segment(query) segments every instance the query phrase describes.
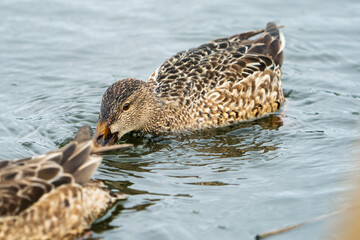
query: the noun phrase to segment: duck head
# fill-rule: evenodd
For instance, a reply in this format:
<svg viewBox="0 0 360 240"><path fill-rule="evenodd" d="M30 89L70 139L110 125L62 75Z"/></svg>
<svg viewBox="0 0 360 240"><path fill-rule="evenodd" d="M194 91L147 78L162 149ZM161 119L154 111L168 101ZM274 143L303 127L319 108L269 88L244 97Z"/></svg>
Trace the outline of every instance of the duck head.
<svg viewBox="0 0 360 240"><path fill-rule="evenodd" d="M149 123L154 114L158 102L157 98L147 83L137 79L128 78L116 82L109 87L105 92L102 98L99 120L97 126L93 139L94 145L99 146L112 145L116 143L118 139L128 132L144 129Z"/></svg>

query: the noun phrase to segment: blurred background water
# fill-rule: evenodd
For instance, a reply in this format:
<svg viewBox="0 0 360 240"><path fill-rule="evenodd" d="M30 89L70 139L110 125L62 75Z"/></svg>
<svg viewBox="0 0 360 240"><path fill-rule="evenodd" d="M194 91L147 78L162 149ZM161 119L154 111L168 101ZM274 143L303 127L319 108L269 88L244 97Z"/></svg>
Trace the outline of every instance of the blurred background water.
<svg viewBox="0 0 360 240"><path fill-rule="evenodd" d="M360 112L360 2L355 0L337 1L232 0L170 1L105 1L55 0L51 1L1 0L0 6L0 159L11 159L42 153L60 147L72 138L78 127L84 124L96 125L102 94L111 83L126 77L134 77L146 80L164 60L179 51L196 46L216 38L224 37L245 31L263 28L269 20L286 26L283 30L287 41L283 71L283 87L290 105L284 115L274 115L258 120L224 128L183 135L169 135L155 142L125 136L123 141L134 143L136 147L114 155L107 155L94 177L105 180L107 184L128 194L130 199L119 204L100 221L92 226L94 239L252 239L257 233L300 222L331 211L348 202L345 193L352 188L348 176L360 171L354 160L359 151L355 143L360 140L358 124ZM328 220L273 238L278 239L320 239L329 229Z"/></svg>

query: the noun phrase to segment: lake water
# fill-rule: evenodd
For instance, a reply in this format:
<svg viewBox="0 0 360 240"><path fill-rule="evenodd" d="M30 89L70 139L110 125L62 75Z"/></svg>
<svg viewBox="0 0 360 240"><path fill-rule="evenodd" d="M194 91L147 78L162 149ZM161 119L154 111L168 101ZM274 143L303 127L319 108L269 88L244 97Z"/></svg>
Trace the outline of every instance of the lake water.
<svg viewBox="0 0 360 240"><path fill-rule="evenodd" d="M106 181L108 185L129 194L129 199L117 205L103 220L92 226L94 239L253 239L256 234L307 220L332 211L348 203L346 192L352 188L349 177L360 169L354 162L359 151L355 142L360 140L360 1L309 1L212 0L192 1L76 1L72 0L38 1L2 0L0 6L0 159L10 159L39 154L60 147L72 138L78 127L87 124L96 127L102 94L111 83L126 77L135 77L145 80L167 58L179 51L196 46L216 38L224 37L245 31L262 28L269 20L286 26L283 30L287 41L283 70L283 86L289 105L285 113L225 128L184 135L169 135L156 142L129 137L122 141L133 143L137 146L116 155L107 155L95 177ZM320 239L329 229L330 219L275 237L271 239Z"/></svg>

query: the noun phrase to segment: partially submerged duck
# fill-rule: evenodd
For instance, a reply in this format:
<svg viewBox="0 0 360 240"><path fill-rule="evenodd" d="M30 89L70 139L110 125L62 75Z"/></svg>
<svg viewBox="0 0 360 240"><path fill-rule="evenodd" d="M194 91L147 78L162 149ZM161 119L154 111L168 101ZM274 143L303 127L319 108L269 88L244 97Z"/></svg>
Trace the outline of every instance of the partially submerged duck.
<svg viewBox="0 0 360 240"><path fill-rule="evenodd" d="M124 194L109 191L101 181L89 180L102 161L102 157L94 154L115 149L113 148L95 148L90 135L90 130L89 126L83 126L78 132L73 140L61 149L38 156L12 161L0 160L0 239L4 240L35 239L71 239L80 235L90 226L88 225L104 214L106 210L119 200L127 198ZM130 145L120 145L119 149Z"/></svg>
<svg viewBox="0 0 360 240"><path fill-rule="evenodd" d="M146 82L137 79L129 78L115 82L104 93L101 106L99 120L93 142L98 145L107 145L114 144L120 137L129 132L134 131L143 134L157 135L166 131L177 132L221 126L261 117L279 110L284 101L281 78L281 68L285 43L284 37L275 23L269 22L265 29L243 33L227 38L217 39L198 47L183 51L168 59L154 72ZM253 36L258 36L257 38L250 40Z"/></svg>

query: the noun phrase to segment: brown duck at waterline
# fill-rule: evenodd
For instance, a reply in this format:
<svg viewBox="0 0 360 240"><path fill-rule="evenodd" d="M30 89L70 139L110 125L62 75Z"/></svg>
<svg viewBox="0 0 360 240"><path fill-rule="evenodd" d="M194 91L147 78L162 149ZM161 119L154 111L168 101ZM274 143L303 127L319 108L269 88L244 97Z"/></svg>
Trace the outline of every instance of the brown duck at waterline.
<svg viewBox="0 0 360 240"><path fill-rule="evenodd" d="M83 126L78 132L73 140L61 149L29 158L12 161L0 160L0 239L5 240L38 239L70 239L80 236L88 228L89 224L104 214L106 210L119 200L127 198L126 196L117 192L110 192L101 181L89 180L101 163L102 157L94 154L128 147L130 144L101 148L95 148L91 139L89 126Z"/></svg>
<svg viewBox="0 0 360 240"><path fill-rule="evenodd" d="M136 79L129 78L115 82L106 91L103 95L98 125L93 139L96 145L107 145L114 144L120 137L129 132L133 131L143 134L159 135L164 132L177 132L229 125L230 124L262 117L270 113L278 111L284 101L281 78L281 68L285 43L284 37L275 23L269 22L265 29L243 33L227 38L218 39L189 50L183 51L168 59L154 72L146 82Z"/></svg>

